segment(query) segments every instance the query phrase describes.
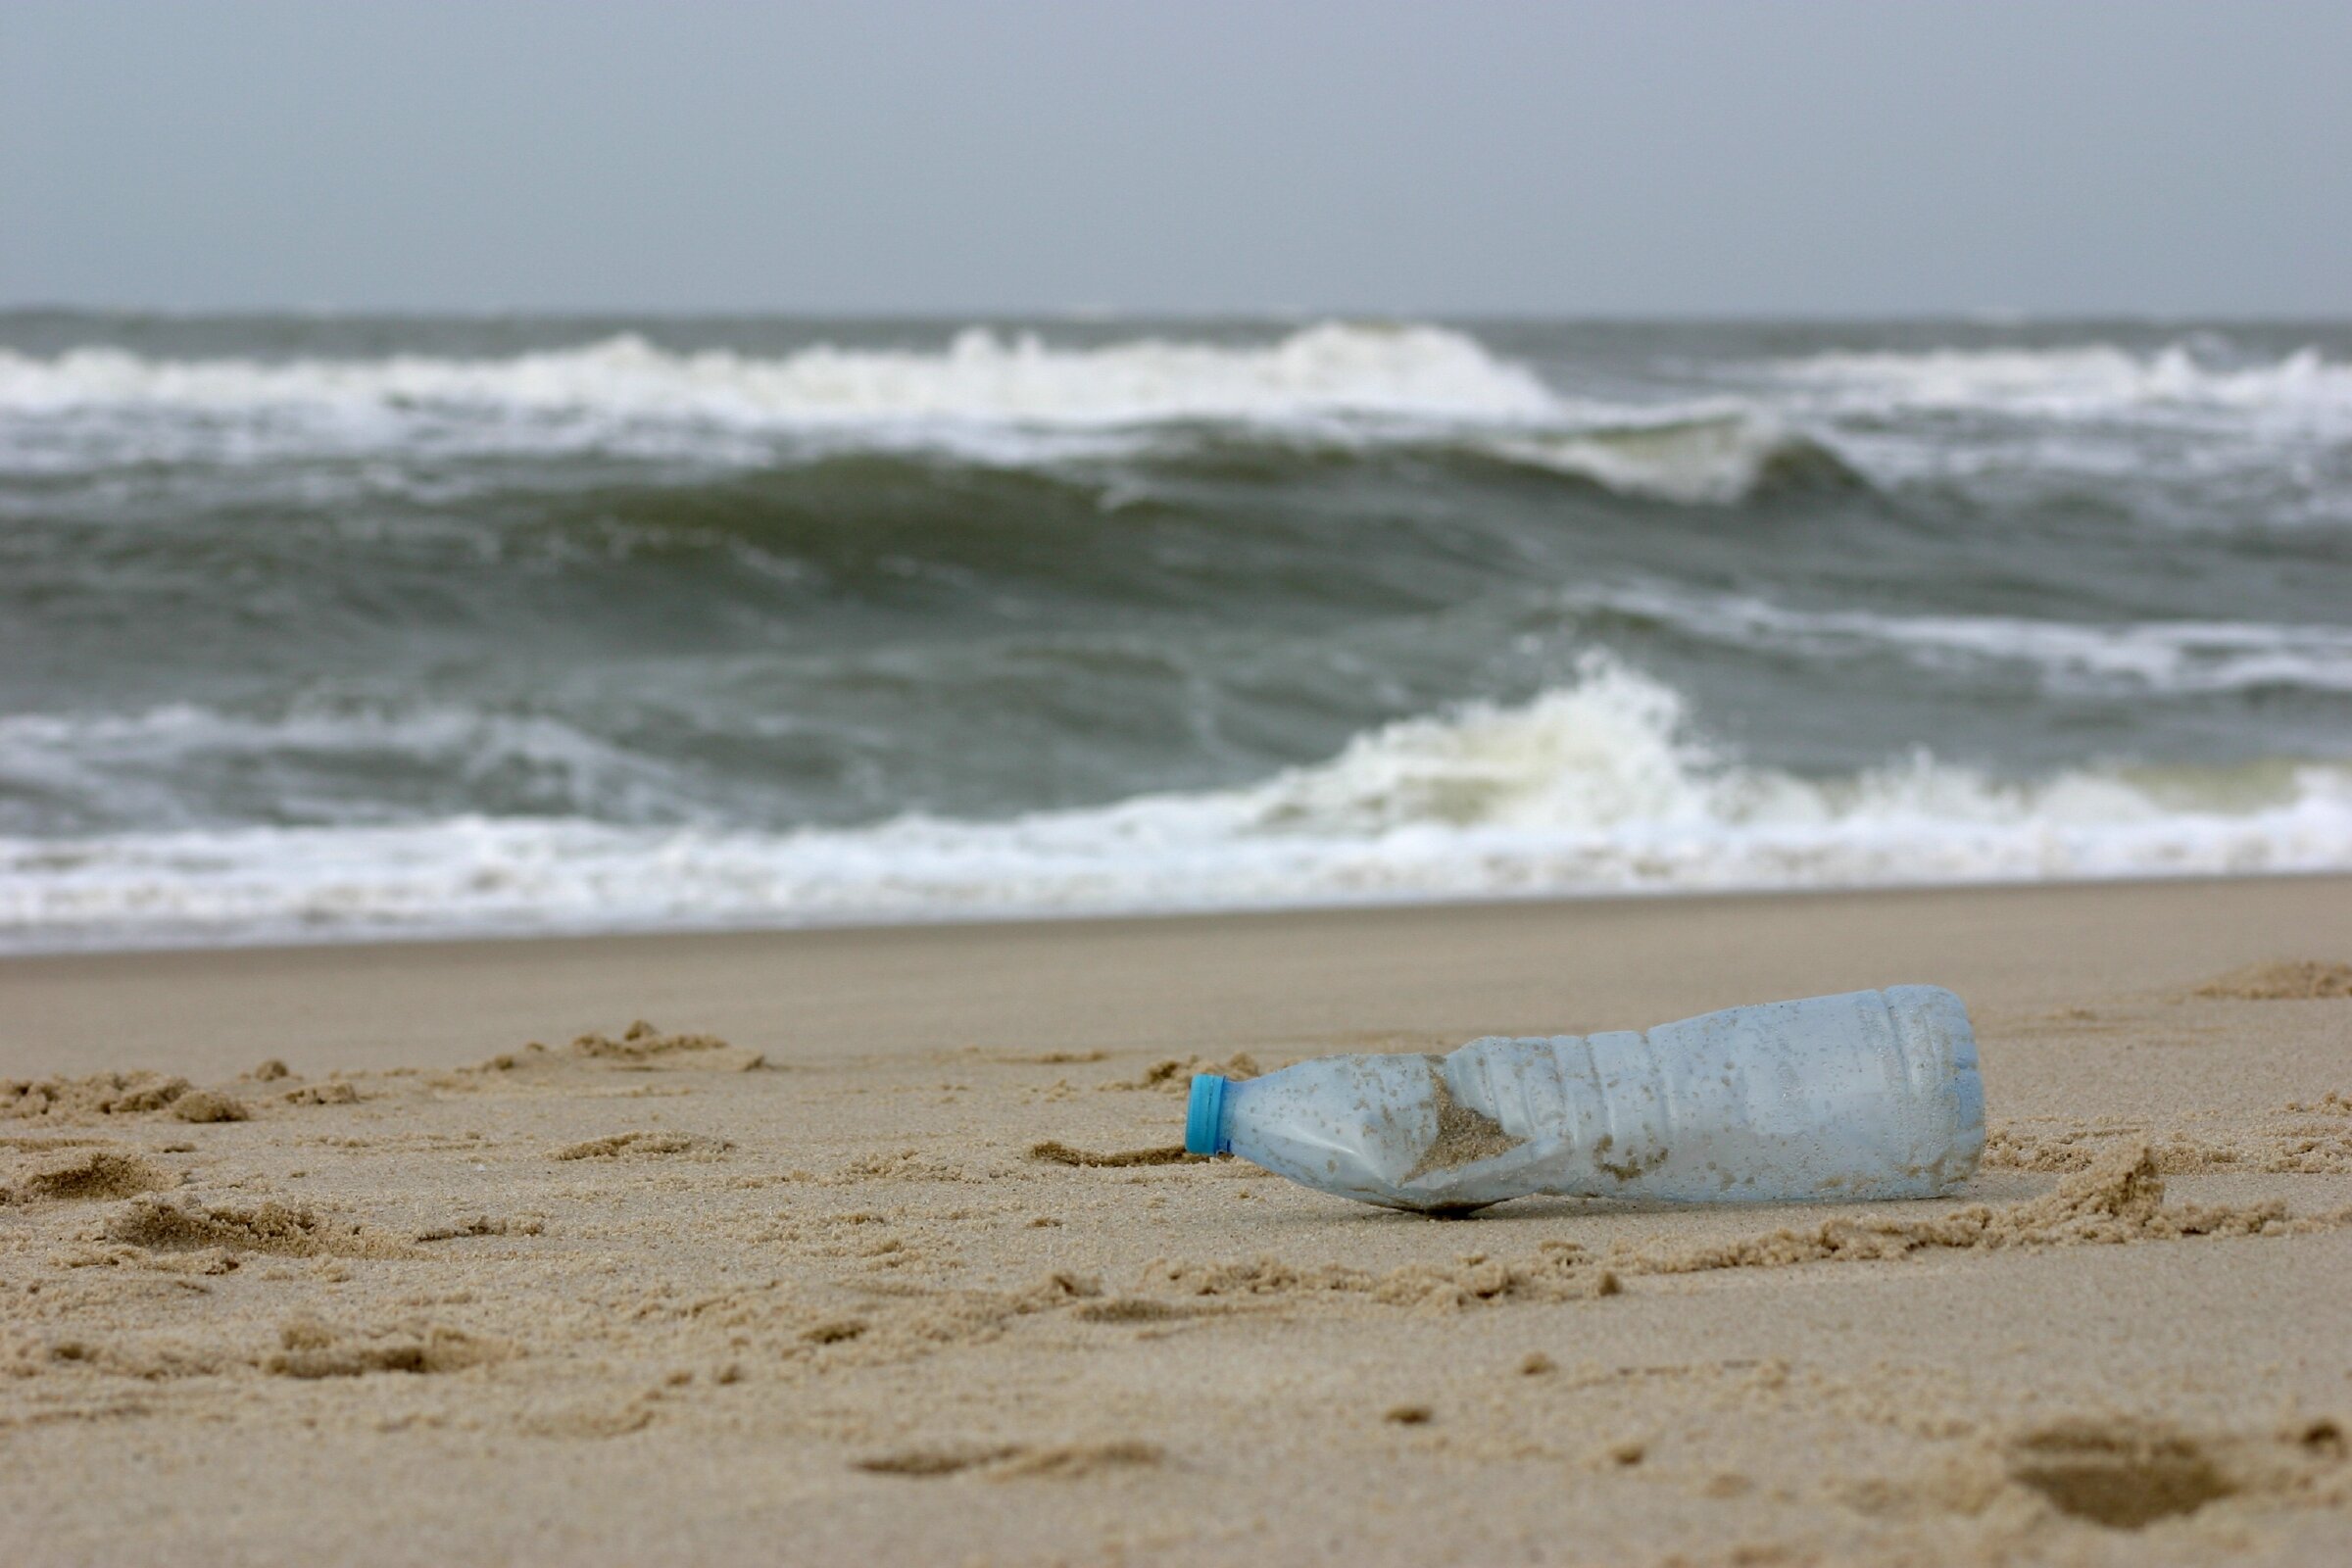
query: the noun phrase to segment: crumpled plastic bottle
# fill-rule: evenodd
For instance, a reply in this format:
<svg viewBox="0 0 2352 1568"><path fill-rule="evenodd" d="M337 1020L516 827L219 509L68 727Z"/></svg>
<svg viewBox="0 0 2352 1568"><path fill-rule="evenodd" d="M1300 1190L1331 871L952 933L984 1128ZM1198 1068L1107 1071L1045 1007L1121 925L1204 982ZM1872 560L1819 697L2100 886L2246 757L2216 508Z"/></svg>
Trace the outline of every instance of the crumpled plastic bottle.
<svg viewBox="0 0 2352 1568"><path fill-rule="evenodd" d="M1973 1172L1984 1146L1984 1102L1974 1034L1960 998L1936 986L1902 987L1732 1008L1640 1032L1475 1041L1446 1055L1382 1054L1318 1057L1255 1079L1194 1078L1185 1144L1192 1153L1232 1153L1311 1188L1377 1204L1430 1212L1464 1212L1532 1193L1732 1203L1926 1198L1944 1192Z"/></svg>

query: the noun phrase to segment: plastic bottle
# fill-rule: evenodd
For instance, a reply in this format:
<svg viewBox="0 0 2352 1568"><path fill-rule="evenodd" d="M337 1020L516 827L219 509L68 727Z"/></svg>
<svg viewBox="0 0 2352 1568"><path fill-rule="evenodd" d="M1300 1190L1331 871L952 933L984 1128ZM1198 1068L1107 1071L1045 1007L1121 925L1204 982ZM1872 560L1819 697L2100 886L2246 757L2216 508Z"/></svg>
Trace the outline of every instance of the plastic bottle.
<svg viewBox="0 0 2352 1568"><path fill-rule="evenodd" d="M1941 987L1907 986L1728 1009L1640 1032L1475 1041L1446 1055L1382 1054L1317 1058L1254 1079L1194 1078L1185 1144L1192 1153L1233 1153L1308 1187L1381 1205L1455 1213L1535 1193L1694 1201L1844 1200L1934 1197L1973 1172L1984 1144L1983 1095L1973 1032L1961 1000Z"/></svg>

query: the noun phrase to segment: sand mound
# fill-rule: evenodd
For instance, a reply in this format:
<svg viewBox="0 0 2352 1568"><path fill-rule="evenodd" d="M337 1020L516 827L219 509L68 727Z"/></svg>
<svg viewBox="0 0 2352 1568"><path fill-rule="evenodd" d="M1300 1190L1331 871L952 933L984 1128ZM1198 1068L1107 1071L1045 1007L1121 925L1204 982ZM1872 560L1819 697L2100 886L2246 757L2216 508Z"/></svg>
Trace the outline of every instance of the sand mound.
<svg viewBox="0 0 2352 1568"><path fill-rule="evenodd" d="M1189 1093L1192 1077L1200 1074L1211 1074L1238 1081L1260 1076L1265 1069L1249 1053L1236 1053L1221 1060L1209 1060L1197 1055L1163 1058L1152 1063L1137 1079L1116 1081L1099 1086L1107 1090L1130 1090Z"/></svg>
<svg viewBox="0 0 2352 1568"><path fill-rule="evenodd" d="M1207 1156L1189 1154L1182 1144L1114 1152L1095 1152L1078 1149L1054 1139L1033 1144L1027 1152L1029 1158L1042 1162L1078 1167L1122 1167L1171 1164L1204 1160Z"/></svg>
<svg viewBox="0 0 2352 1568"><path fill-rule="evenodd" d="M2352 1102L2332 1091L2317 1102L2296 1102L2247 1124L2222 1131L2182 1128L2161 1129L2129 1120L2111 1119L2039 1130L2019 1126L1996 1127L1988 1134L1982 1168L2060 1172L2085 1171L2121 1146L2144 1141L2156 1169L2163 1174L2200 1174L2226 1171L2316 1175L2352 1173Z"/></svg>
<svg viewBox="0 0 2352 1568"><path fill-rule="evenodd" d="M144 1114L164 1110L191 1090L187 1079L143 1071L102 1073L80 1078L52 1077L39 1080L0 1080L0 1117L76 1119L109 1116Z"/></svg>
<svg viewBox="0 0 2352 1568"><path fill-rule="evenodd" d="M615 1038L596 1031L578 1036L561 1052L535 1040L515 1052L502 1052L477 1064L436 1077L433 1081L440 1089L480 1091L488 1081L507 1075L528 1075L567 1068L629 1072L734 1072L755 1070L766 1066L764 1054L734 1046L716 1035L698 1033L668 1033L641 1018Z"/></svg>
<svg viewBox="0 0 2352 1568"><path fill-rule="evenodd" d="M333 1105L356 1103L361 1098L355 1085L342 1079L303 1086L285 1091L278 1097L281 1102L296 1105Z"/></svg>
<svg viewBox="0 0 2352 1568"><path fill-rule="evenodd" d="M1072 1308L1070 1315L1078 1321L1107 1324L1133 1324L1166 1322L1207 1315L1221 1309L1211 1306L1198 1306L1142 1297L1120 1297L1081 1302Z"/></svg>
<svg viewBox="0 0 2352 1568"><path fill-rule="evenodd" d="M1001 1461L1021 1451L1016 1445L986 1445L940 1447L920 1447L881 1454L854 1461L854 1467L868 1473L923 1479L944 1477Z"/></svg>
<svg viewBox="0 0 2352 1568"><path fill-rule="evenodd" d="M1971 1204L1933 1218L1914 1220L1841 1217L1809 1227L1778 1230L1753 1239L1611 1259L1619 1267L1639 1273L1678 1273L1740 1267L1775 1267L1811 1262L1895 1258L1929 1249L2033 1249L2090 1244L2110 1245L2198 1237L2282 1234L2342 1223L2343 1216L2302 1221L2290 1219L2283 1200L2237 1204L2166 1206L2165 1186L2147 1144L2135 1142L2105 1152L2086 1169L2068 1177L2050 1194L2013 1205Z"/></svg>
<svg viewBox="0 0 2352 1568"><path fill-rule="evenodd" d="M429 1227L416 1232L411 1239L416 1243L424 1244L455 1239L501 1236L537 1236L545 1233L544 1222L536 1219L514 1220L476 1215L459 1224Z"/></svg>
<svg viewBox="0 0 2352 1568"><path fill-rule="evenodd" d="M177 1184L175 1176L133 1154L104 1148L82 1148L53 1155L32 1165L29 1169L0 1189L0 1204L44 1201L80 1201L123 1199L146 1193L162 1191Z"/></svg>
<svg viewBox="0 0 2352 1568"><path fill-rule="evenodd" d="M990 1480L1048 1479L1079 1479L1111 1470L1157 1465L1164 1456L1158 1445L1133 1440L1105 1442L1066 1444L1019 1450L987 1473Z"/></svg>
<svg viewBox="0 0 2352 1568"><path fill-rule="evenodd" d="M568 1160L683 1156L713 1159L733 1147L730 1143L677 1134L648 1131L630 1131L564 1146L550 1152L553 1159Z"/></svg>
<svg viewBox="0 0 2352 1568"><path fill-rule="evenodd" d="M308 1379L359 1376L376 1372L395 1372L418 1375L453 1372L505 1357L506 1348L441 1325L409 1324L387 1329L359 1331L334 1327L308 1316L287 1321L280 1333L281 1349L263 1360L263 1369L272 1375Z"/></svg>
<svg viewBox="0 0 2352 1568"><path fill-rule="evenodd" d="M175 1119L193 1124L240 1121L250 1119L250 1112L244 1104L233 1097L213 1090L195 1090L177 1097L171 1105L170 1112Z"/></svg>
<svg viewBox="0 0 2352 1568"><path fill-rule="evenodd" d="M2192 994L2201 998L2251 1001L2352 998L2352 963L2315 960L2282 960L2250 965L2214 978L2197 987Z"/></svg>
<svg viewBox="0 0 2352 1568"><path fill-rule="evenodd" d="M1030 1479L1078 1479L1116 1469L1156 1465L1164 1456L1158 1445L1130 1440L1033 1446L1020 1444L972 1445L912 1448L856 1460L853 1467L869 1473L917 1479L937 1479L978 1470L992 1482Z"/></svg>
<svg viewBox="0 0 2352 1568"><path fill-rule="evenodd" d="M0 1117L72 1121L120 1116L164 1114L190 1124L247 1120L251 1113L240 1101L221 1091L194 1089L185 1078L143 1071L102 1073L79 1078L53 1077L40 1080L0 1080Z"/></svg>
<svg viewBox="0 0 2352 1568"><path fill-rule="evenodd" d="M292 1256L405 1256L406 1248L348 1220L320 1214L311 1208L268 1201L249 1207L206 1204L150 1198L133 1200L105 1223L100 1239L150 1251L171 1252L220 1248L233 1254L251 1251Z"/></svg>
<svg viewBox="0 0 2352 1568"><path fill-rule="evenodd" d="M662 1067L684 1066L725 1071L751 1070L765 1064L760 1054L743 1051L717 1036L699 1033L665 1033L648 1021L641 1019L632 1022L617 1040L598 1032L577 1036L568 1047L571 1055L621 1069L651 1070Z"/></svg>

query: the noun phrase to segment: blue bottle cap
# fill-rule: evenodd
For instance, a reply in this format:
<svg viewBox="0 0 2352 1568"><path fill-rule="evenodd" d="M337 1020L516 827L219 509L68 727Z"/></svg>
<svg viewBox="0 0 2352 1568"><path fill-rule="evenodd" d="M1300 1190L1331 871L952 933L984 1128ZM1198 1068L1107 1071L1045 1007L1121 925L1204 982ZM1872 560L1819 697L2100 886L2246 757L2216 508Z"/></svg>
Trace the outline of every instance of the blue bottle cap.
<svg viewBox="0 0 2352 1568"><path fill-rule="evenodd" d="M1192 1079L1185 1135L1185 1147L1188 1153L1212 1155L1230 1153L1230 1145L1224 1135L1224 1100L1228 1081L1219 1075L1201 1074Z"/></svg>

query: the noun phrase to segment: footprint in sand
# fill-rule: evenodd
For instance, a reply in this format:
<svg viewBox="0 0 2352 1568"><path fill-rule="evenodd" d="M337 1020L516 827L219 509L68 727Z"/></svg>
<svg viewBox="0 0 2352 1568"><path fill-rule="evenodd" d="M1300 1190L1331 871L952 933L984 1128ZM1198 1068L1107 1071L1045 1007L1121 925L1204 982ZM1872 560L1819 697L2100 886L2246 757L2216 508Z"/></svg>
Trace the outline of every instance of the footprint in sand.
<svg viewBox="0 0 2352 1568"><path fill-rule="evenodd" d="M2062 1417L1982 1442L1942 1463L1908 1478L1861 1483L1844 1499L1862 1512L1988 1515L2003 1497L2031 1497L2067 1517L2103 1530L2130 1532L2195 1513L2215 1502L2231 1498L2287 1503L2342 1491L2348 1470L2343 1430L2333 1419L2305 1420L2272 1436L2197 1435L2159 1420L2115 1415Z"/></svg>

